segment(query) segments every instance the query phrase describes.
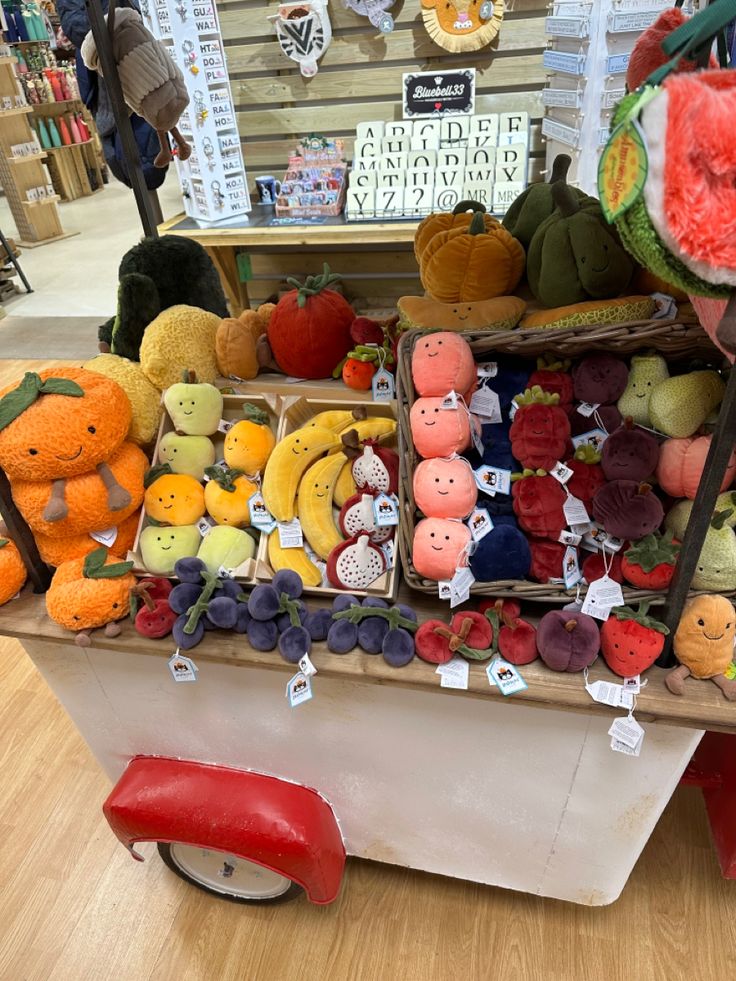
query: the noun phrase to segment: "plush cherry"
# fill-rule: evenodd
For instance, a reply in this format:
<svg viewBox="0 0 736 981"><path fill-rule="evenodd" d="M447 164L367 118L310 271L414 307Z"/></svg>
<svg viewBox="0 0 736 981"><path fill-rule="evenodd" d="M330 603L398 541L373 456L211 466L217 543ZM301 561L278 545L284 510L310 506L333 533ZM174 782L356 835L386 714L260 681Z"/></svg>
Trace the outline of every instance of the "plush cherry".
<svg viewBox="0 0 736 981"><path fill-rule="evenodd" d="M171 608L168 601L168 593L164 596L154 600L153 595L154 590L164 591L161 583L165 582L169 587L170 593L171 587L167 580L143 580L131 591L142 600L143 604L135 616L134 625L137 632L143 636L152 639L159 639L167 636L171 633L178 616Z"/></svg>

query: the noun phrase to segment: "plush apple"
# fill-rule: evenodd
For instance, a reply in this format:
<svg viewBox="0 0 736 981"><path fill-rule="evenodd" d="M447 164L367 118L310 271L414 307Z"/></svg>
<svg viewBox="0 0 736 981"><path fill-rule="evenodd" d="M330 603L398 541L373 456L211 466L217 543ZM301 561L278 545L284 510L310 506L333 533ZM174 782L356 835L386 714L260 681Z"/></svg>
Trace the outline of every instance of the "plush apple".
<svg viewBox="0 0 736 981"><path fill-rule="evenodd" d="M547 666L556 671L569 672L581 671L595 660L600 648L600 631L595 619L583 613L561 610L554 610L545 614L540 621L537 633L537 643L539 654Z"/></svg>
<svg viewBox="0 0 736 981"><path fill-rule="evenodd" d="M226 525L218 525L210 530L204 537L197 553L197 557L203 561L210 573L216 574L221 567L228 569L235 569L243 563L254 557L256 549L255 539L243 530Z"/></svg>
<svg viewBox="0 0 736 981"><path fill-rule="evenodd" d="M168 636L171 632L178 615L171 608L168 601L168 594L162 596L163 587L159 584L165 583L170 592L171 586L166 579L149 579L140 581L131 591L131 604L136 596L143 603L135 615L134 624L136 631L147 638L158 639Z"/></svg>
<svg viewBox="0 0 736 981"><path fill-rule="evenodd" d="M168 432L163 437L159 445L158 457L161 464L168 464L173 473L188 475L201 482L204 478L204 472L207 467L211 467L215 462L216 457L214 443L206 436L195 436L181 435L175 432Z"/></svg>
<svg viewBox="0 0 736 981"><path fill-rule="evenodd" d="M178 433L189 435L208 436L216 432L222 417L223 405L223 397L220 391L213 385L205 383L197 383L195 372L187 372L184 381L168 388L164 394L164 405Z"/></svg>
<svg viewBox="0 0 736 981"><path fill-rule="evenodd" d="M201 536L197 526L170 526L162 527L150 525L142 530L139 546L143 563L147 571L157 576L173 576L175 563L180 559L196 555L200 544Z"/></svg>

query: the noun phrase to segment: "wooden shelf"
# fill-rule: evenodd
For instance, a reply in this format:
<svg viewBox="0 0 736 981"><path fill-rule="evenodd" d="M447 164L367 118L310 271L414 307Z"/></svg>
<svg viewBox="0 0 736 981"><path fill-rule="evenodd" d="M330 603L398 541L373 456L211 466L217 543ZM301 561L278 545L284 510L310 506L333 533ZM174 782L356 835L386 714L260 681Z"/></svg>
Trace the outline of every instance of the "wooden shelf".
<svg viewBox="0 0 736 981"><path fill-rule="evenodd" d="M61 199L59 195L50 195L35 201L22 201L23 207L37 207L53 203L59 202Z"/></svg>
<svg viewBox="0 0 736 981"><path fill-rule="evenodd" d="M0 110L0 118L16 115L28 114L32 112L34 107L26 105L26 106Z"/></svg>
<svg viewBox="0 0 736 981"><path fill-rule="evenodd" d="M12 56L2 56L0 59L0 64L13 64L17 63L17 59Z"/></svg>
<svg viewBox="0 0 736 981"><path fill-rule="evenodd" d="M77 143L73 143L68 145L64 145L57 147L51 147L46 149L46 152L54 152L60 150L67 150L72 149L75 147L81 147L90 145L92 142L91 138L90 140L84 141Z"/></svg>
<svg viewBox="0 0 736 981"><path fill-rule="evenodd" d="M83 101L80 99L71 99L69 100L57 100L35 104L30 105L33 111L43 111L41 110L62 106L78 105Z"/></svg>
<svg viewBox="0 0 736 981"><path fill-rule="evenodd" d="M26 47L37 45L50 45L51 42L48 40L31 40L27 41L7 41L5 42L11 46Z"/></svg>
<svg viewBox="0 0 736 981"><path fill-rule="evenodd" d="M24 157L18 157L10 156L6 157L7 162L14 166L22 165L33 161L37 161L45 159L47 155L45 151L37 154L30 154Z"/></svg>

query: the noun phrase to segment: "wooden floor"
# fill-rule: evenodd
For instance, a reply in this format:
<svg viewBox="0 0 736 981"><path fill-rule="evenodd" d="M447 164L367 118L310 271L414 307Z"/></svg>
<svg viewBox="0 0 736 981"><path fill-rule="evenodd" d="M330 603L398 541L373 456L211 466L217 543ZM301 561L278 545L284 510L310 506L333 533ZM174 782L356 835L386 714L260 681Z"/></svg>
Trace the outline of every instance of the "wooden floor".
<svg viewBox="0 0 736 981"><path fill-rule="evenodd" d="M590 909L359 860L350 860L339 900L328 908L313 907L302 897L289 904L267 908L241 906L214 899L178 880L146 845L146 864L135 863L107 828L100 806L110 787L70 721L16 642L0 641L0 981L418 981L655 981L731 981L736 975L736 883L720 880L699 792L681 787L668 807L619 901L610 907Z"/></svg>

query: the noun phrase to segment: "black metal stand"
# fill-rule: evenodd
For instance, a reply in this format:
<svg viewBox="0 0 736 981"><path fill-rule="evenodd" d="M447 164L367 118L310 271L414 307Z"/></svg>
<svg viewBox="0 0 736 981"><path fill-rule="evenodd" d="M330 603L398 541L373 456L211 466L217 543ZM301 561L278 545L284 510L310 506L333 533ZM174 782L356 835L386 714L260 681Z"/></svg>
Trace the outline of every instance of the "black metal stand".
<svg viewBox="0 0 736 981"><path fill-rule="evenodd" d="M32 532L18 510L13 500L10 485L4 471L0 468L0 512L7 526L10 536L17 547L28 572L28 577L34 587L34 592L41 593L47 590L51 580L51 573L48 566L41 560Z"/></svg>
<svg viewBox="0 0 736 981"><path fill-rule="evenodd" d="M8 259L14 267L20 278L25 288L27 293L32 293L33 290L11 248L6 238L0 229L0 242L4 248L8 257Z"/></svg>

